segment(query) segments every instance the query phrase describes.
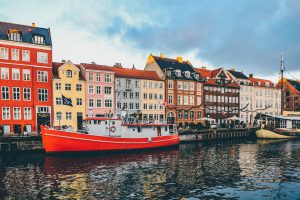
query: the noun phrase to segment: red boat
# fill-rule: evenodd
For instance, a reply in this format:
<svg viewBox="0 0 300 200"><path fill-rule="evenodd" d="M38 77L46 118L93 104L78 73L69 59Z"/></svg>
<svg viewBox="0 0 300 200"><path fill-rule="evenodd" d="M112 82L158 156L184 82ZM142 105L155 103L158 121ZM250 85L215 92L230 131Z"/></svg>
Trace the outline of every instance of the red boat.
<svg viewBox="0 0 300 200"><path fill-rule="evenodd" d="M85 122L84 131L80 132L74 132L70 130L57 130L52 128L42 127L42 139L46 153L79 152L110 151L132 150L141 149L147 149L165 147L177 145L179 144L179 137L175 125L163 123L143 123L132 120L125 120L106 118L88 118Z"/></svg>

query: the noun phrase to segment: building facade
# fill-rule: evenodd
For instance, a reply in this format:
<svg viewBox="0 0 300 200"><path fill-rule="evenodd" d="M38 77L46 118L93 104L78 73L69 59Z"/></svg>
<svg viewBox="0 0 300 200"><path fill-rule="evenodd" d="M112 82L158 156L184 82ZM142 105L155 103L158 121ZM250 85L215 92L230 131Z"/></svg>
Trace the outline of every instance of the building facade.
<svg viewBox="0 0 300 200"><path fill-rule="evenodd" d="M283 78L283 99L284 103L283 106L283 110L288 111L300 111L300 82L296 80L294 80ZM279 88L281 85L281 81L279 81L277 85L278 85Z"/></svg>
<svg viewBox="0 0 300 200"><path fill-rule="evenodd" d="M197 70L201 75L206 80L204 88L205 114L206 117L216 119L217 123L223 123L227 119L235 116L239 118L240 112L239 106L240 104L240 89L238 84L233 80L228 71L222 68L211 70L206 69L206 67L202 67L197 69Z"/></svg>
<svg viewBox="0 0 300 200"><path fill-rule="evenodd" d="M112 69L112 67L100 65L93 63L91 64L81 64L81 68L84 74L86 82L86 92L85 90L86 96L86 117L113 117L116 115L115 112L115 73Z"/></svg>
<svg viewBox="0 0 300 200"><path fill-rule="evenodd" d="M163 105L164 93L164 85L163 81L159 78L155 72L149 72L142 70L123 68L120 64L116 64L113 68L116 77L115 81L116 99L116 109L117 117L127 116L134 115L138 115L145 120L160 120L162 121L165 117L165 109Z"/></svg>
<svg viewBox="0 0 300 200"><path fill-rule="evenodd" d="M280 88L277 87L274 83L269 80L262 79L253 77L253 73L249 75L249 80L252 82L253 86L253 91L252 95L253 103L253 108L254 112L252 112L251 121L252 122L257 113L260 113L272 115L280 115L281 113L281 93Z"/></svg>
<svg viewBox="0 0 300 200"><path fill-rule="evenodd" d="M36 27L34 23L31 26L0 22L0 71L1 75L0 80L1 95L0 100L0 126L2 133L15 133L20 134L24 133L39 132L41 124L52 125L52 117L51 113L52 99L52 84L51 80L52 68L52 44L51 40L50 29Z"/></svg>
<svg viewBox="0 0 300 200"><path fill-rule="evenodd" d="M85 93L86 89L84 77L79 65L75 65L70 61L59 63L53 61L53 80L52 78L53 86L53 106L54 120L53 127L71 127L73 131L82 130L83 121L85 117L86 113L86 106Z"/></svg>
<svg viewBox="0 0 300 200"><path fill-rule="evenodd" d="M154 56L150 53L145 67L145 71L155 71L161 79L165 81L165 101L166 117L169 123L176 123L180 127L187 127L200 122L203 116L203 84L204 80L200 75L195 69L189 61L183 61L182 57L178 57L177 59L165 58L163 54L159 56Z"/></svg>

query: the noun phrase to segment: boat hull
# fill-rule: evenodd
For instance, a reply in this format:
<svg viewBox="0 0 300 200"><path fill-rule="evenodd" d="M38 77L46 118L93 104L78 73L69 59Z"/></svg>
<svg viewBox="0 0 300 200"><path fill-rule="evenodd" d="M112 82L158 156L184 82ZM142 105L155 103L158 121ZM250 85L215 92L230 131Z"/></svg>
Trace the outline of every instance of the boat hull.
<svg viewBox="0 0 300 200"><path fill-rule="evenodd" d="M58 153L85 152L108 151L114 151L131 150L144 149L159 148L177 145L180 143L178 134L167 136L152 137L151 139L145 138L121 138L115 137L97 136L93 135L83 134L68 132L57 130L42 128L42 139L45 150L48 153Z"/></svg>
<svg viewBox="0 0 300 200"><path fill-rule="evenodd" d="M297 138L299 137L299 133L281 133L276 131L265 129L260 129L256 131L256 134L257 138L262 139L288 139Z"/></svg>

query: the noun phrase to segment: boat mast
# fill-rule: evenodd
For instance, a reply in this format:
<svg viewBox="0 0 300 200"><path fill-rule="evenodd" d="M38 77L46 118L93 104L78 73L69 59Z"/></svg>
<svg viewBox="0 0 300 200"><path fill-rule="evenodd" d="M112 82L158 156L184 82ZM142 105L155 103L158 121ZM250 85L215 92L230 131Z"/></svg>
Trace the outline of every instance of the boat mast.
<svg viewBox="0 0 300 200"><path fill-rule="evenodd" d="M283 115L284 103L284 93L283 88L284 90L283 83L283 74L285 69L284 62L283 51L281 54L281 64L280 68L281 74L281 115Z"/></svg>

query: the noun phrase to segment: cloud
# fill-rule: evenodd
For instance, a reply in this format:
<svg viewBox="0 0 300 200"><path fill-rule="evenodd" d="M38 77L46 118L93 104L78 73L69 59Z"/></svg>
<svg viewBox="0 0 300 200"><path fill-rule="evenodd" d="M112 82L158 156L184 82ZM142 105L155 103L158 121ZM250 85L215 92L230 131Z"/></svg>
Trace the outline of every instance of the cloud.
<svg viewBox="0 0 300 200"><path fill-rule="evenodd" d="M175 57L179 55L191 61L194 66L199 67L206 64L212 67L234 67L246 73L252 73L260 75L269 74L276 74L279 69L280 54L284 50L287 68L292 72L297 72L300 61L300 2L296 0L268 0L264 1L256 0L235 1L231 0L226 1L220 0L185 1L175 0L171 1L163 0L135 1L131 0L123 1L102 1L90 0L88 1L28 1L4 2L1 6L0 16L5 20L19 23L30 24L34 21L39 25L46 27L51 27L55 60L70 59L76 62L88 62L95 61L101 64L114 64L114 62L122 62L126 67L135 64L138 68L143 69L149 53L159 54L160 52ZM9 15L13 5L16 15Z"/></svg>

